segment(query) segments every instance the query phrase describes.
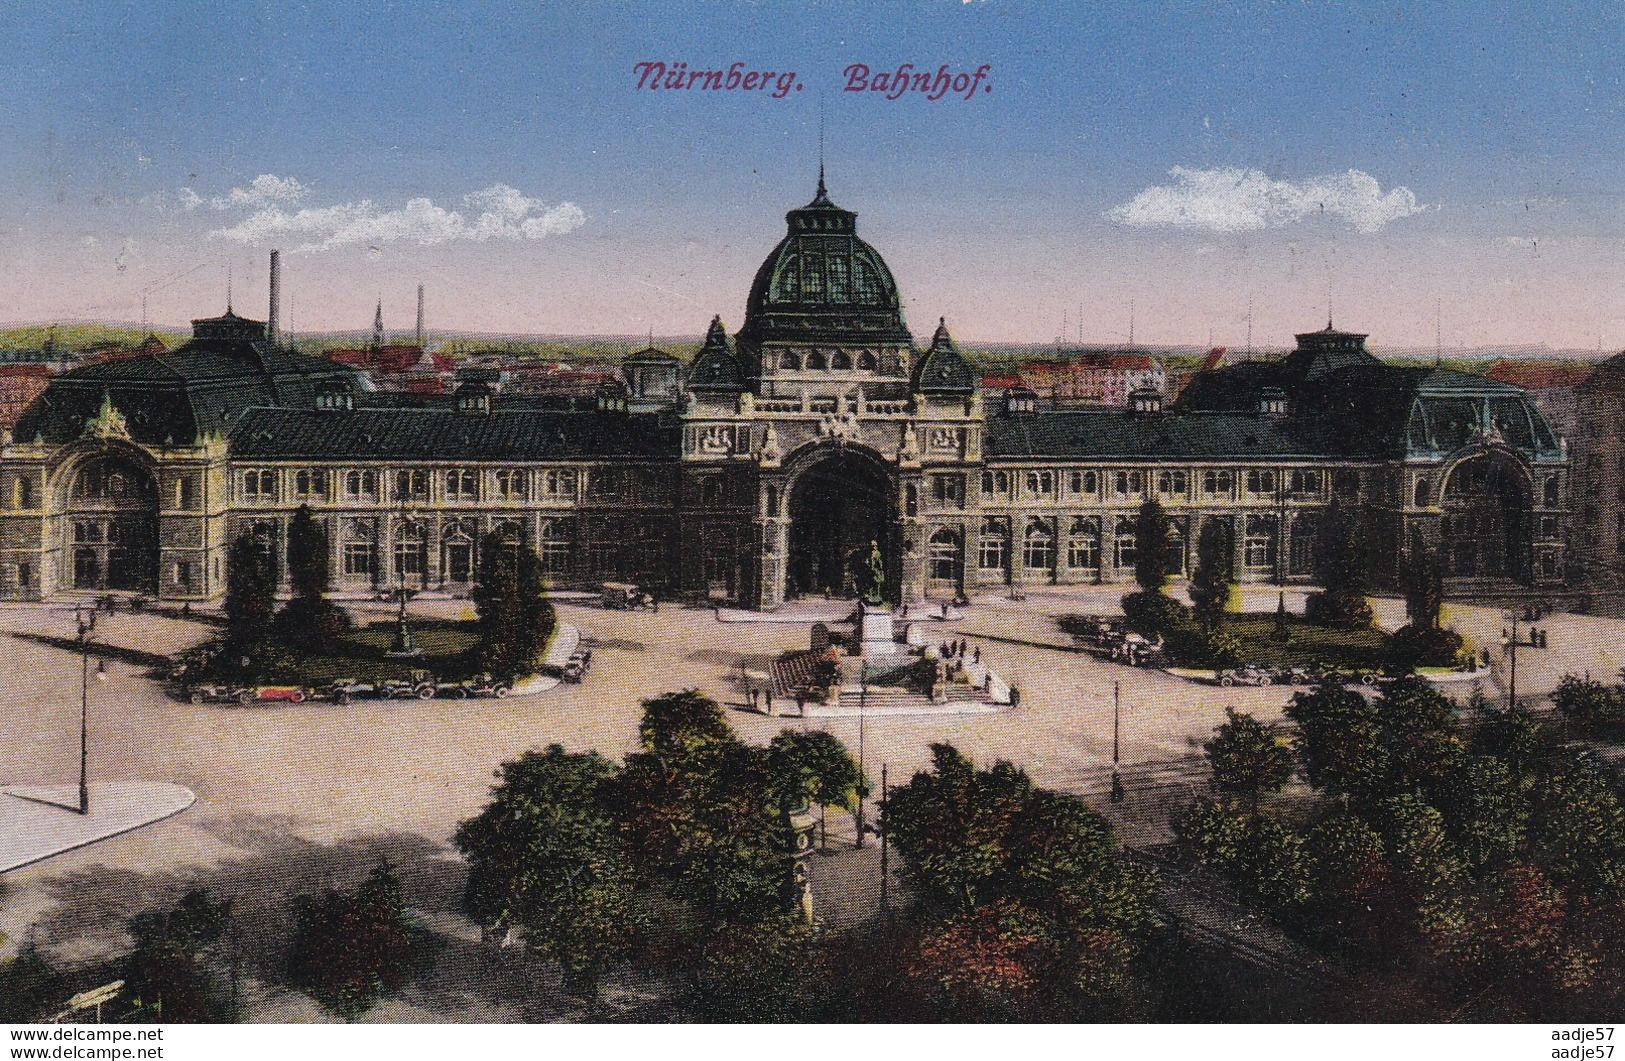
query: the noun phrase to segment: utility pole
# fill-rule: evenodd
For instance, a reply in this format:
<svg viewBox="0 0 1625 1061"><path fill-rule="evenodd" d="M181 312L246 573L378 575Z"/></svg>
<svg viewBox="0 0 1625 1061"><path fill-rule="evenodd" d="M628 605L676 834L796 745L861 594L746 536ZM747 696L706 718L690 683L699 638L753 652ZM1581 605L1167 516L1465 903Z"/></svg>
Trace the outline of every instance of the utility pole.
<svg viewBox="0 0 1625 1061"><path fill-rule="evenodd" d="M1113 803L1123 803L1126 793L1121 781L1119 769L1120 763L1120 682L1114 682L1113 741L1112 761L1113 765L1110 798Z"/></svg>
<svg viewBox="0 0 1625 1061"><path fill-rule="evenodd" d="M866 781L865 764L865 711L867 686L866 677L866 663L860 660L860 696L858 713L859 731L859 771L860 775L857 788L858 803L856 819L856 833L855 848L860 849L865 848L865 835L867 827L865 821L865 804L869 791Z"/></svg>
<svg viewBox="0 0 1625 1061"><path fill-rule="evenodd" d="M1510 668L1508 690L1508 711L1512 710L1516 705L1517 659L1517 652L1519 640L1518 624L1519 617L1515 609L1509 609L1508 614L1511 622L1510 631L1510 637L1507 642L1510 659Z"/></svg>
<svg viewBox="0 0 1625 1061"><path fill-rule="evenodd" d="M879 830L881 842L880 905L883 912L889 913L889 830L886 819L889 789L888 772L888 764L883 763L882 769L881 812L881 822Z"/></svg>

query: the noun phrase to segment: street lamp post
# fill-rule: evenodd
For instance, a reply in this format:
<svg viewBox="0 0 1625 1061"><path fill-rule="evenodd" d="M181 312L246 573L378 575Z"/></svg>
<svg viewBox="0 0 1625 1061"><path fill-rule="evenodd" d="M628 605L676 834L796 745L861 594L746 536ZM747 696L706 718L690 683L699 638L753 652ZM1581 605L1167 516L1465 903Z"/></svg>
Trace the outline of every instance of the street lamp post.
<svg viewBox="0 0 1625 1061"><path fill-rule="evenodd" d="M865 765L865 708L867 687L866 670L866 662L860 661L860 695L858 712L859 732L859 778L857 788L858 806L856 818L856 833L855 848L860 849L865 848L865 834L867 827L865 823L865 803L869 790L866 782Z"/></svg>
<svg viewBox="0 0 1625 1061"><path fill-rule="evenodd" d="M1515 609L1509 609L1508 616L1510 623L1510 635L1505 642L1509 657L1508 710L1512 710L1516 704L1517 660L1517 652L1519 641L1518 623L1519 617Z"/></svg>
<svg viewBox="0 0 1625 1061"><path fill-rule="evenodd" d="M398 608L395 633L389 655L402 657L418 655L418 650L414 647L407 617L407 589L405 572L400 560L404 555L404 551L392 556L396 570ZM404 531L414 520L416 514L408 509L406 496L403 490L400 502L400 524L395 533L405 546ZM420 566L426 563L426 558L419 555Z"/></svg>
<svg viewBox="0 0 1625 1061"><path fill-rule="evenodd" d="M1112 802L1116 803L1124 801L1126 793L1120 777L1119 767L1120 761L1120 682L1114 682L1113 746L1113 765L1110 798Z"/></svg>
<svg viewBox="0 0 1625 1061"><path fill-rule="evenodd" d="M92 640L90 633L94 626L94 613L87 621L82 612L76 612L77 635L82 661L80 755L77 814L89 816L88 765L88 685L90 676L89 661L89 650ZM104 681L106 676L105 663L99 660L96 670L97 681Z"/></svg>

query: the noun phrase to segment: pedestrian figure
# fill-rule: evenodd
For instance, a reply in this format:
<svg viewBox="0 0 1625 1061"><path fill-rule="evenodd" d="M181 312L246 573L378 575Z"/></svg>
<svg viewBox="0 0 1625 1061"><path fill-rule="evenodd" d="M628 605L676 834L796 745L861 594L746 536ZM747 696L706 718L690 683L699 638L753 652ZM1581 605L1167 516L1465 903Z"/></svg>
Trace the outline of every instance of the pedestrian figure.
<svg viewBox="0 0 1625 1061"><path fill-rule="evenodd" d="M979 645L975 647L973 661L978 664L981 662L981 650Z"/></svg>
<svg viewBox="0 0 1625 1061"><path fill-rule="evenodd" d="M941 616L944 621L948 618L948 602L943 602L941 606Z"/></svg>
<svg viewBox="0 0 1625 1061"><path fill-rule="evenodd" d="M965 639L961 638L958 643L958 655L962 657L968 652L968 645Z"/></svg>
<svg viewBox="0 0 1625 1061"><path fill-rule="evenodd" d="M804 700L805 696L804 691L797 689L795 697L797 708L799 714L804 714Z"/></svg>
<svg viewBox="0 0 1625 1061"><path fill-rule="evenodd" d="M773 707L773 689L770 685L765 691L766 705L766 710L768 715L772 715L774 710Z"/></svg>

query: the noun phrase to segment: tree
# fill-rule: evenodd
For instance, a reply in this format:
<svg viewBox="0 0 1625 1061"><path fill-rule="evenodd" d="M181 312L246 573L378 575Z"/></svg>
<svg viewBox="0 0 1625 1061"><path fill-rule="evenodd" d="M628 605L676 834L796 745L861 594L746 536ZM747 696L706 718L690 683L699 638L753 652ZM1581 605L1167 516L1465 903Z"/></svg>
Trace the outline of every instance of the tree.
<svg viewBox="0 0 1625 1061"><path fill-rule="evenodd" d="M132 919L129 926L136 945L124 964L127 996L138 1001L150 1019L167 1023L215 1023L231 1017L231 1000L209 969L207 960L224 937L232 919L232 900L213 901L205 890L188 891L172 910L147 912Z"/></svg>
<svg viewBox="0 0 1625 1061"><path fill-rule="evenodd" d="M705 931L723 924L753 922L788 910L794 897L791 842L764 750L749 747L737 740L716 703L691 690L648 699L639 731L643 750L626 756L621 772L605 785L606 798L625 839L634 868L642 878L662 889L668 898L691 909Z"/></svg>
<svg viewBox="0 0 1625 1061"><path fill-rule="evenodd" d="M1552 694L1552 701L1559 713L1582 727L1611 722L1625 717L1625 693L1618 687L1610 687L1588 675L1583 677L1572 674L1565 674Z"/></svg>
<svg viewBox="0 0 1625 1061"><path fill-rule="evenodd" d="M28 944L12 959L0 962L0 1023L29 1023L42 1020L59 1009L68 996L67 979L47 961L32 944Z"/></svg>
<svg viewBox="0 0 1625 1061"><path fill-rule="evenodd" d="M1203 522L1197 544L1197 560L1188 588L1195 616L1204 629L1210 633L1220 625L1227 610L1233 586L1233 560L1230 538L1226 524L1214 517Z"/></svg>
<svg viewBox="0 0 1625 1061"><path fill-rule="evenodd" d="M329 545L326 531L313 515L308 505L300 504L289 527L287 558L292 595L277 619L283 642L303 649L314 650L330 644L350 627L348 613L325 597L329 579Z"/></svg>
<svg viewBox="0 0 1625 1061"><path fill-rule="evenodd" d="M1526 837L1530 812L1530 800L1519 777L1500 759L1483 755L1470 757L1442 788L1440 802L1448 830L1467 865L1476 870L1489 865L1505 866L1515 858Z"/></svg>
<svg viewBox="0 0 1625 1061"><path fill-rule="evenodd" d="M275 578L268 556L260 550L251 536L245 532L235 539L228 550L226 595L224 603L229 651L233 654L256 654L267 642L271 633L275 607Z"/></svg>
<svg viewBox="0 0 1625 1061"><path fill-rule="evenodd" d="M697 1015L703 1020L756 1023L793 1023L806 1021L818 980L810 927L793 916L779 915L758 922L725 925L702 940L692 967L689 994Z"/></svg>
<svg viewBox="0 0 1625 1061"><path fill-rule="evenodd" d="M1212 770L1211 785L1215 790L1245 799L1250 814L1256 815L1262 793L1280 791L1292 776L1294 761L1289 745L1276 732L1274 727L1263 724L1250 715L1227 708L1227 722L1216 728L1215 737L1204 744L1204 751Z"/></svg>
<svg viewBox="0 0 1625 1061"><path fill-rule="evenodd" d="M1309 830L1305 848L1309 863L1312 895L1317 915L1309 922L1341 942L1368 950L1384 938L1384 895L1392 873L1381 834L1362 818L1346 810L1330 815Z"/></svg>
<svg viewBox="0 0 1625 1061"><path fill-rule="evenodd" d="M1338 684L1327 683L1294 694L1284 713L1299 727L1294 744L1310 785L1334 795L1346 795L1363 800L1377 799L1386 792L1389 765L1389 752L1376 706L1358 692Z"/></svg>
<svg viewBox="0 0 1625 1061"><path fill-rule="evenodd" d="M1474 694L1469 706L1475 724L1471 727L1470 750L1477 754L1492 756L1504 763L1519 781L1521 787L1525 787L1533 780L1535 763L1543 741L1541 722L1526 708L1519 703L1503 709L1492 703L1481 694Z"/></svg>
<svg viewBox="0 0 1625 1061"><path fill-rule="evenodd" d="M567 992L580 997L594 998L604 969L629 951L638 926L634 902L634 874L617 825L601 798L605 781L614 775L614 766L596 753L568 754L556 743L542 753L531 751L499 767L491 801L479 815L460 824L452 840L470 864L463 902L466 913L484 927L522 930L525 942L560 964Z"/></svg>
<svg viewBox="0 0 1625 1061"><path fill-rule="evenodd" d="M1446 951L1455 946L1465 928L1462 888L1466 873L1458 851L1449 838L1442 813L1413 791L1383 799L1376 809L1376 821L1389 853L1392 876L1396 936L1406 942L1417 941L1436 953Z"/></svg>
<svg viewBox="0 0 1625 1061"><path fill-rule="evenodd" d="M330 1011L347 1020L354 1020L389 994L399 990L419 972L430 954L424 931L408 917L399 879L388 861L379 863L353 893L329 889L319 896L299 895L293 901L295 928L286 959L290 981Z"/></svg>
<svg viewBox="0 0 1625 1061"><path fill-rule="evenodd" d="M1409 678L1390 683L1374 703L1386 747L1390 774L1384 791L1394 793L1409 790L1419 791L1436 801L1462 766L1466 755L1466 742L1461 733L1456 705L1433 685L1419 679Z"/></svg>
<svg viewBox="0 0 1625 1061"><path fill-rule="evenodd" d="M1368 626L1373 617L1365 597L1369 583L1368 558L1363 535L1355 514L1347 511L1335 497L1321 520L1316 540L1315 574L1322 590L1310 595L1306 607L1306 619L1318 625L1349 629Z"/></svg>
<svg viewBox="0 0 1625 1061"><path fill-rule="evenodd" d="M1443 572L1436 552L1428 547L1408 556L1401 578L1409 623L1422 629L1432 630L1439 629L1443 602Z"/></svg>
<svg viewBox="0 0 1625 1061"><path fill-rule="evenodd" d="M1060 968L1060 950L1045 919L1012 900L1001 900L959 913L921 936L908 967L909 976L923 983L943 1014L962 1021L1037 1020L1044 1016L1042 1004L1068 970Z"/></svg>
<svg viewBox="0 0 1625 1061"><path fill-rule="evenodd" d="M1136 521L1135 579L1145 593L1160 593L1168 582L1168 565L1167 544L1169 536L1169 522L1165 511L1157 500L1147 499L1139 508Z"/></svg>
<svg viewBox="0 0 1625 1061"><path fill-rule="evenodd" d="M1042 933L1056 949L1073 1003L1090 1007L1121 1005L1139 947L1156 922L1153 878L1121 857L1109 825L1075 797L1038 788L1019 770L1004 761L979 771L950 745L934 744L932 770L917 773L911 781L889 795L883 824L927 913L950 923L979 924L972 913L1008 902L1042 920Z"/></svg>
<svg viewBox="0 0 1625 1061"><path fill-rule="evenodd" d="M538 556L528 544L507 542L495 533L485 536L480 547L477 581L470 594L475 605L479 638L475 652L482 669L500 675L521 675L531 673L553 632L556 617L546 595L546 585Z"/></svg>
<svg viewBox="0 0 1625 1061"><path fill-rule="evenodd" d="M1529 834L1541 865L1553 879L1591 897L1616 901L1625 897L1625 802L1600 765L1589 756L1576 756L1536 786Z"/></svg>
<svg viewBox="0 0 1625 1061"><path fill-rule="evenodd" d="M789 809L811 800L820 806L822 817L831 803L849 810L856 810L858 788L865 780L856 762L842 743L826 731L800 731L786 729L774 738L768 746L768 766L773 786L781 805Z"/></svg>

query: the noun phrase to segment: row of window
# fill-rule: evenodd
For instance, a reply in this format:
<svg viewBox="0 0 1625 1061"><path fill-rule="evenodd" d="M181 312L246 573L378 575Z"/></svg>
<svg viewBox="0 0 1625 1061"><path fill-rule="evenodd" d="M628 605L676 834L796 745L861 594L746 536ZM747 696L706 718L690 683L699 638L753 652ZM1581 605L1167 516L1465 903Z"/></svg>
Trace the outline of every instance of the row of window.
<svg viewBox="0 0 1625 1061"><path fill-rule="evenodd" d="M1064 549L1065 566L1074 570L1098 571L1105 542L1099 518L1078 516L1068 521ZM1277 518L1265 515L1248 515L1243 525L1243 562L1248 568L1267 569L1275 567L1279 539ZM1011 561L1013 546L1008 523L1000 517L988 517L982 521L977 548L976 565L984 572L1005 571ZM1052 570L1058 559L1055 529L1047 520L1033 519L1027 523L1019 542L1022 567L1027 570ZM958 532L947 528L934 533L927 546L929 577L939 581L953 579L961 562L961 544ZM1133 567L1138 548L1136 519L1123 517L1114 521L1110 543L1113 563L1119 570ZM1186 536L1178 522L1171 524L1165 545L1170 573L1178 575L1184 573ZM1295 555L1312 552L1313 523L1307 522L1295 526Z"/></svg>
<svg viewBox="0 0 1625 1061"><path fill-rule="evenodd" d="M785 370L829 370L836 371L857 369L862 370L875 370L878 366L878 360L874 351L860 350L855 358L845 350L837 349L826 354L823 350L815 349L808 351L804 358L793 349L784 351L779 358L778 367Z"/></svg>
<svg viewBox="0 0 1625 1061"><path fill-rule="evenodd" d="M355 469L336 474L324 469L298 469L292 476L292 497L303 500L332 498L335 485L344 500L379 501L381 484L389 483L393 500L430 501L430 471L423 469L399 469L387 475L373 470ZM489 497L502 501L575 498L578 474L572 470L531 471L524 469L498 469L490 481ZM488 493L481 471L474 469L450 469L438 474L443 499L457 501L478 501ZM248 501L274 502L281 499L282 479L276 469L248 469L241 473L241 494ZM619 487L597 487L597 481L610 476L605 472L592 477L594 494Z"/></svg>
<svg viewBox="0 0 1625 1061"><path fill-rule="evenodd" d="M1321 497L1323 482L1321 471L1299 469L1278 474L1270 470L1250 470L1242 476L1227 470L1207 471L1196 477L1184 470L1168 470L1155 473L1127 470L1103 473L1091 470L1069 471L1058 477L1053 470L1029 470L1023 473L989 470L981 473L980 488L983 499L1010 497L1014 483L1021 482L1024 496L1048 498L1055 496L1058 481L1063 485L1068 496L1099 497L1103 487L1109 495L1123 498L1142 497L1152 486L1159 497L1188 497L1194 479L1201 497L1220 498L1232 497L1238 484L1242 484L1249 495L1275 497L1279 489L1288 496ZM955 504L963 501L963 481L955 476L933 476L932 497L939 504ZM1358 490L1358 478L1349 480L1345 492Z"/></svg>

